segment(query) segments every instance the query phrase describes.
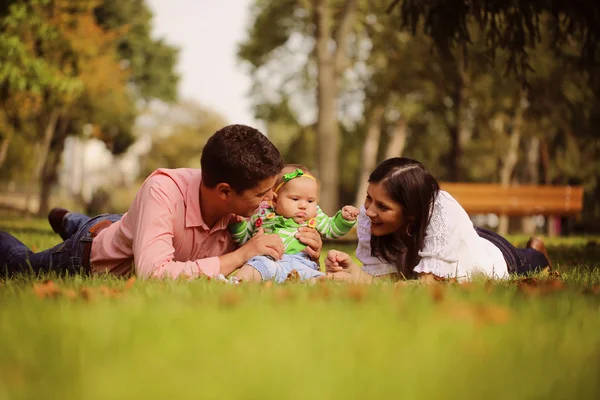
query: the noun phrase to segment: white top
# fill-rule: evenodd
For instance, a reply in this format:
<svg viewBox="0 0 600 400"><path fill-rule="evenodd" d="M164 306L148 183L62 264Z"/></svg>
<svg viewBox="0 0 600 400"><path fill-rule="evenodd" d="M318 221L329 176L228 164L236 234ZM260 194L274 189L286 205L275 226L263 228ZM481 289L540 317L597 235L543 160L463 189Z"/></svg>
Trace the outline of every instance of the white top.
<svg viewBox="0 0 600 400"><path fill-rule="evenodd" d="M456 278L460 280L468 280L477 275L484 275L491 278L500 279L508 277L507 265L501 252L493 243L480 237L475 230L473 224L465 210L460 205L449 193L440 190L433 207L429 226L426 229L423 248L419 253L421 260L413 270L418 273L431 273L444 278ZM357 257L364 263L359 253L370 255L370 224L368 233L369 237L363 236L361 239L361 216L359 215L358 231L359 235L359 242L357 250ZM367 267L365 271L371 273Z"/></svg>
<svg viewBox="0 0 600 400"><path fill-rule="evenodd" d="M357 229L358 243L356 251L356 256L363 264L363 270L373 276L379 276L398 272L395 266L371 255L371 247L370 243L371 235L371 224L370 220L366 215L366 210L362 205L358 218Z"/></svg>

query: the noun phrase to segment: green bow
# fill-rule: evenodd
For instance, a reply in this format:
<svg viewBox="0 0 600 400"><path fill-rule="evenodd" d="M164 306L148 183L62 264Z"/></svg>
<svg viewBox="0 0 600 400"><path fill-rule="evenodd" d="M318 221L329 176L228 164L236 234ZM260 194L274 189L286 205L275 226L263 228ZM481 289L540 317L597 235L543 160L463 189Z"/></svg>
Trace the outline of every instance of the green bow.
<svg viewBox="0 0 600 400"><path fill-rule="evenodd" d="M284 174L283 179L284 182L287 182L297 177L304 175L304 172L300 169L296 169L296 170L290 173L286 174Z"/></svg>

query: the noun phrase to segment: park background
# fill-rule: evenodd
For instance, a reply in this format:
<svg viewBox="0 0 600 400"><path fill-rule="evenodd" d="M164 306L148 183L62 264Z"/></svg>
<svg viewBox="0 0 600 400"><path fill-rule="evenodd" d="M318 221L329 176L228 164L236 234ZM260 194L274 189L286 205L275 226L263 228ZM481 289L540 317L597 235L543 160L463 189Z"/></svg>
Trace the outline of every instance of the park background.
<svg viewBox="0 0 600 400"><path fill-rule="evenodd" d="M567 2L521 1L510 7L499 2L413 1L234 1L227 8L210 1L44 1L4 1L0 3L1 38L0 95L0 206L43 216L56 204L92 214L125 211L144 178L156 168L199 167L199 155L206 139L225 123L243 123L258 127L279 147L286 162L304 163L323 181L320 204L329 214L343 204L361 204L368 174L379 161L392 156L407 156L424 162L442 182L486 182L504 185L535 184L584 186L583 213L565 223L564 233L591 233L599 231L600 210L598 108L599 84L597 6L586 1L573 8ZM546 232L550 226L543 217L507 220L485 215L474 221L504 232Z"/></svg>
<svg viewBox="0 0 600 400"><path fill-rule="evenodd" d="M226 123L244 123L258 127L278 146L287 162L304 162L323 180L321 204L328 213L345 203L360 204L367 174L379 160L402 155L422 160L443 182L488 182L508 186L531 184L575 185L584 187L583 211L563 225L571 236L545 239L556 274L459 284L451 282L424 286L379 282L369 287L335 284L231 285L207 279L165 281L124 279L107 276L25 276L0 281L0 399L213 398L309 399L420 398L526 399L533 398L600 398L600 305L599 186L600 2L565 0L230 0L0 0L0 205L0 230L9 231L37 252L60 242L46 220L47 209L59 205L91 214L125 211L144 178L156 168L197 167L204 140ZM523 247L530 232L547 233L548 223L543 217L503 219L487 215L474 220L510 232L509 241ZM353 243L330 246L353 252Z"/></svg>

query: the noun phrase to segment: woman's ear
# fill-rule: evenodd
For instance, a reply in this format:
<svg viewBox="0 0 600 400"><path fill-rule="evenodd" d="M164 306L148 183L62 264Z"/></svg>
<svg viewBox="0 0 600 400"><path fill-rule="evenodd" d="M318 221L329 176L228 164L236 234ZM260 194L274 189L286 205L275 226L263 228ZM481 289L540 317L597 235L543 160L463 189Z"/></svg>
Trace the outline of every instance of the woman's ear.
<svg viewBox="0 0 600 400"><path fill-rule="evenodd" d="M272 206L275 207L276 207L278 196L276 192L273 192L272 201Z"/></svg>
<svg viewBox="0 0 600 400"><path fill-rule="evenodd" d="M222 200L226 200L229 196L231 193L232 189L229 184L225 183L218 183L216 187L216 191L218 195Z"/></svg>

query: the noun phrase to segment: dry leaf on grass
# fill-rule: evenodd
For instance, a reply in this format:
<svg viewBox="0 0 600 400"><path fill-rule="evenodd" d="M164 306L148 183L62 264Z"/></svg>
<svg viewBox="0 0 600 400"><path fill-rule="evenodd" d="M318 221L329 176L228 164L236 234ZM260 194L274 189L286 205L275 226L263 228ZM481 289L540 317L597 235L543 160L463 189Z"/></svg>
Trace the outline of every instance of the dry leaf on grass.
<svg viewBox="0 0 600 400"><path fill-rule="evenodd" d="M232 307L236 305L240 302L240 297L238 293L234 291L228 291L224 293L223 293L220 298L219 300L221 305L227 307Z"/></svg>
<svg viewBox="0 0 600 400"><path fill-rule="evenodd" d="M42 283L37 283L33 285L33 289L36 295L41 298L54 298L59 296L62 294L62 290L51 280L47 280Z"/></svg>
<svg viewBox="0 0 600 400"><path fill-rule="evenodd" d="M125 291L126 290L129 290L134 285L136 281L136 277L135 276L131 276L126 282L124 286Z"/></svg>
<svg viewBox="0 0 600 400"><path fill-rule="evenodd" d="M511 319L512 315L511 311L506 307L495 305L473 305L466 303L447 304L442 310L442 312L455 319L470 321L479 325L492 324L501 324L506 323Z"/></svg>
<svg viewBox="0 0 600 400"><path fill-rule="evenodd" d="M367 292L364 286L365 285L350 285L347 291L347 295L348 297L356 302L360 302L364 300L367 294Z"/></svg>
<svg viewBox="0 0 600 400"><path fill-rule="evenodd" d="M299 282L301 279L299 274L297 270L292 270L287 276L286 280L283 282L288 283L292 283Z"/></svg>
<svg viewBox="0 0 600 400"><path fill-rule="evenodd" d="M282 303L280 302L285 302L293 299L294 298L294 294L287 288L279 287L281 288L277 288L274 292L274 296L277 302Z"/></svg>
<svg viewBox="0 0 600 400"><path fill-rule="evenodd" d="M436 285L431 285L429 288L429 292L434 302L438 303L441 302L444 298L444 291L442 285L438 284L434 284Z"/></svg>
<svg viewBox="0 0 600 400"><path fill-rule="evenodd" d="M555 278L543 279L542 280L535 278L524 278L517 281L517 286L519 291L526 294L535 296L539 295L543 295L556 292L561 291L565 288L564 282L559 279Z"/></svg>
<svg viewBox="0 0 600 400"><path fill-rule="evenodd" d="M269 280L265 282L262 286L262 288L267 289L269 289L273 287L273 281L271 280Z"/></svg>

